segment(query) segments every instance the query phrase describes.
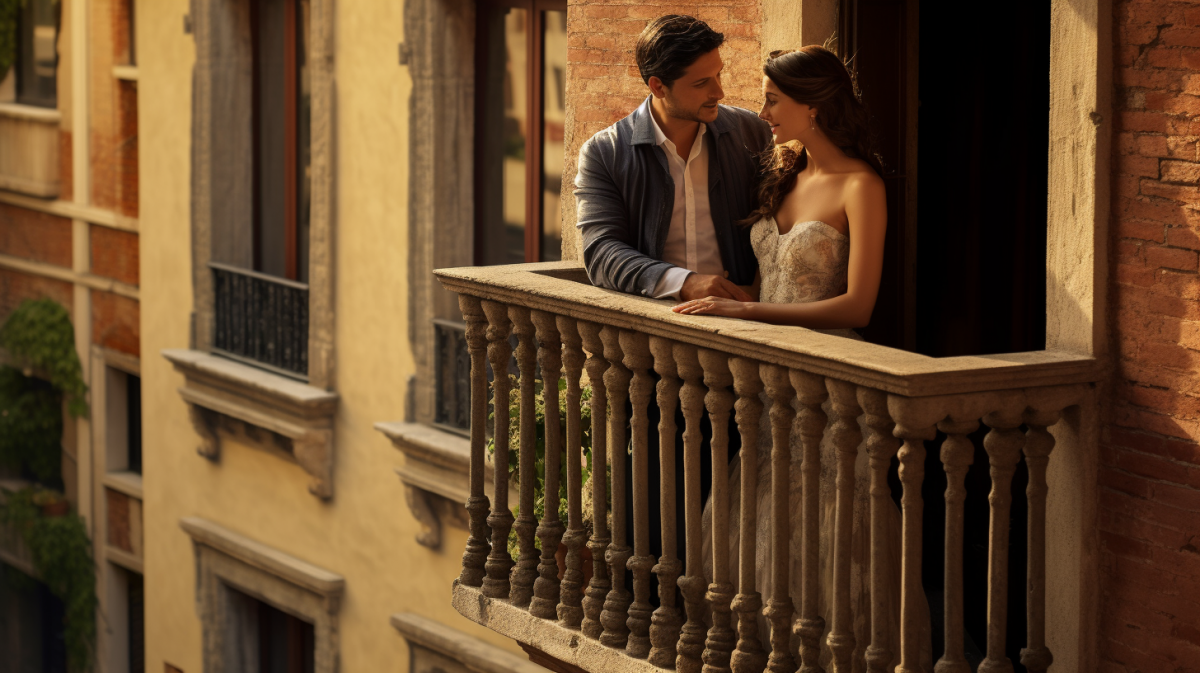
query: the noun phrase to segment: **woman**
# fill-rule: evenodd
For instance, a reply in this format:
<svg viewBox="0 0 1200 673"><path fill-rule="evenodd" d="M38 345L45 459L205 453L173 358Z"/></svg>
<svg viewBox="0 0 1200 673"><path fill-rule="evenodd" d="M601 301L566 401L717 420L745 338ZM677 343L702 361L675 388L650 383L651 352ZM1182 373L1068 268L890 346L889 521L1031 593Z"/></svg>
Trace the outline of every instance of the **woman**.
<svg viewBox="0 0 1200 673"><path fill-rule="evenodd" d="M886 225L886 198L879 162L871 150L867 115L849 71L838 57L824 47L808 46L796 51L774 52L764 65L764 104L759 116L770 124L775 144L759 190L760 208L747 220L760 269L750 293L758 301L744 302L710 296L680 304L673 309L684 314L725 316L807 327L859 339L853 328L865 327L873 310L881 276ZM865 670L865 651L871 643L869 484L867 456L860 450L855 470L851 581L855 639L854 672ZM833 534L836 470L832 443L823 441L821 451L819 605L827 627L832 624ZM757 468L759 476L757 563L758 591L769 597L770 521L770 430L764 419ZM891 581L889 595L881 598L888 613L896 616L886 646L894 655L889 671L899 662L900 511L888 508L885 545ZM791 479L790 507L792 535L790 593L795 606L801 606L800 529L801 495L799 479ZM740 497L740 466L734 465L730 477L730 506L736 511ZM705 511L705 568L711 568L710 538L711 500ZM922 663L932 671L927 618L922 625ZM738 513L731 512L730 559L736 566ZM792 436L791 456L802 456L798 436ZM828 666L831 655L822 637L822 663ZM766 646L768 630L765 621L759 627ZM791 467L798 476L798 460Z"/></svg>

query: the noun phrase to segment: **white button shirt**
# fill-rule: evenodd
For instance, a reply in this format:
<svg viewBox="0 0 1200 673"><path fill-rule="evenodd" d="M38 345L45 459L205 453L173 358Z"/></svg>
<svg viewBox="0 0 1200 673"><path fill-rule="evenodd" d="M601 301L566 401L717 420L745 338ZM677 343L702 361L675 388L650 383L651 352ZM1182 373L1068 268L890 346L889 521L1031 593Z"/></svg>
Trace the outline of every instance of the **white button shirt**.
<svg viewBox="0 0 1200 673"><path fill-rule="evenodd" d="M675 144L667 138L655 119L654 128L657 146L662 147L668 158L669 171L675 186L674 203L668 232L661 259L676 266L666 271L657 283L653 294L655 298L679 298L685 278L693 272L709 275L725 275L710 209L708 186L708 154L705 141L706 125L701 123L686 163L679 155Z"/></svg>

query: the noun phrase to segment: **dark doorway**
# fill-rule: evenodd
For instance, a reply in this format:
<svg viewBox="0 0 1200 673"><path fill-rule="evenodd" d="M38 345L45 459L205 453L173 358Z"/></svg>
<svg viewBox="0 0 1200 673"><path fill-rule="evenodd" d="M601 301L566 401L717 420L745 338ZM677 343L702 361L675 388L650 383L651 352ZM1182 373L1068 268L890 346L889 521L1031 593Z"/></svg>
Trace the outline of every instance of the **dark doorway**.
<svg viewBox="0 0 1200 673"><path fill-rule="evenodd" d="M1045 346L1045 270L1049 105L1050 3L1014 3L980 17L963 13L961 5L917 0L841 0L838 49L852 62L876 131L888 188L889 226L883 285L870 329L863 331L868 340L937 357L1042 350ZM966 477L964 568L964 601L968 659L977 664L987 644L986 620L990 474L982 427L970 437L975 445L974 462ZM928 444L924 486L924 583L933 616L933 658L942 655L943 530L945 477L938 453L943 435ZM1022 462L1012 482L1006 653L1020 672L1019 653L1025 639L1026 502L1023 494L1029 477Z"/></svg>
<svg viewBox="0 0 1200 673"><path fill-rule="evenodd" d="M289 614L283 612L264 602L256 601L258 610L259 658L259 673L312 673L314 669L314 631L312 625Z"/></svg>

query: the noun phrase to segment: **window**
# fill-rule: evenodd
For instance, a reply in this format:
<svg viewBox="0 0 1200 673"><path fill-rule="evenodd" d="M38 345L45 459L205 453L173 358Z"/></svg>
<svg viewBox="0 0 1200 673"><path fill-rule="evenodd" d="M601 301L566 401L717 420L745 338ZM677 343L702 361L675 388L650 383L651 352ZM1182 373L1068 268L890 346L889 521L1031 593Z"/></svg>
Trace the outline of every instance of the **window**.
<svg viewBox="0 0 1200 673"><path fill-rule="evenodd" d="M108 393L106 414L107 426L106 460L108 472L129 472L141 474L142 468L141 391L140 376L109 366L107 375Z"/></svg>
<svg viewBox="0 0 1200 673"><path fill-rule="evenodd" d="M18 28L18 54L16 68L16 99L18 103L51 108L56 107L56 87L57 41L60 3L50 0L27 0L19 11Z"/></svg>
<svg viewBox="0 0 1200 673"><path fill-rule="evenodd" d="M259 642L258 673L312 673L314 669L314 634L312 625L261 601L253 600L257 613Z"/></svg>
<svg viewBox="0 0 1200 673"><path fill-rule="evenodd" d="M564 154L566 35L566 3L555 0L490 0L480 3L477 16L476 205L475 263L484 265L557 260L561 258L560 195Z"/></svg>
<svg viewBox="0 0 1200 673"><path fill-rule="evenodd" d="M307 280L309 200L309 81L306 55L307 47L308 2L304 0L257 0L252 4L251 23L253 46L253 150L254 202L253 269L267 274L303 282Z"/></svg>
<svg viewBox="0 0 1200 673"><path fill-rule="evenodd" d="M0 671L35 671L49 673L66 673L66 654L63 629L65 606L44 584L10 566L0 563L0 654Z"/></svg>

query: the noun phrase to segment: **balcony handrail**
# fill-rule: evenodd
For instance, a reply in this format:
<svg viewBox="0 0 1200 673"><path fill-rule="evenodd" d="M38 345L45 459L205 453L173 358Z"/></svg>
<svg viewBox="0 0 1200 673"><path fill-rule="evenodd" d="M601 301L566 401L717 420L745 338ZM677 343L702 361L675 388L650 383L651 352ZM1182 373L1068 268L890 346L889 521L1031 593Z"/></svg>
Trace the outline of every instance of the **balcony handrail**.
<svg viewBox="0 0 1200 673"><path fill-rule="evenodd" d="M670 310L673 302L639 297L592 286L581 263L568 261L540 263L440 269L433 271L445 289L454 292L622 328L838 379L908 397L955 395L1028 387L1090 383L1101 379L1101 364L1092 356L1057 349L1014 353L937 358L802 328L720 317L678 315Z"/></svg>
<svg viewBox="0 0 1200 673"><path fill-rule="evenodd" d="M309 290L309 284L281 277L227 264L209 261L208 264L209 268L241 275L283 286L303 290Z"/></svg>

